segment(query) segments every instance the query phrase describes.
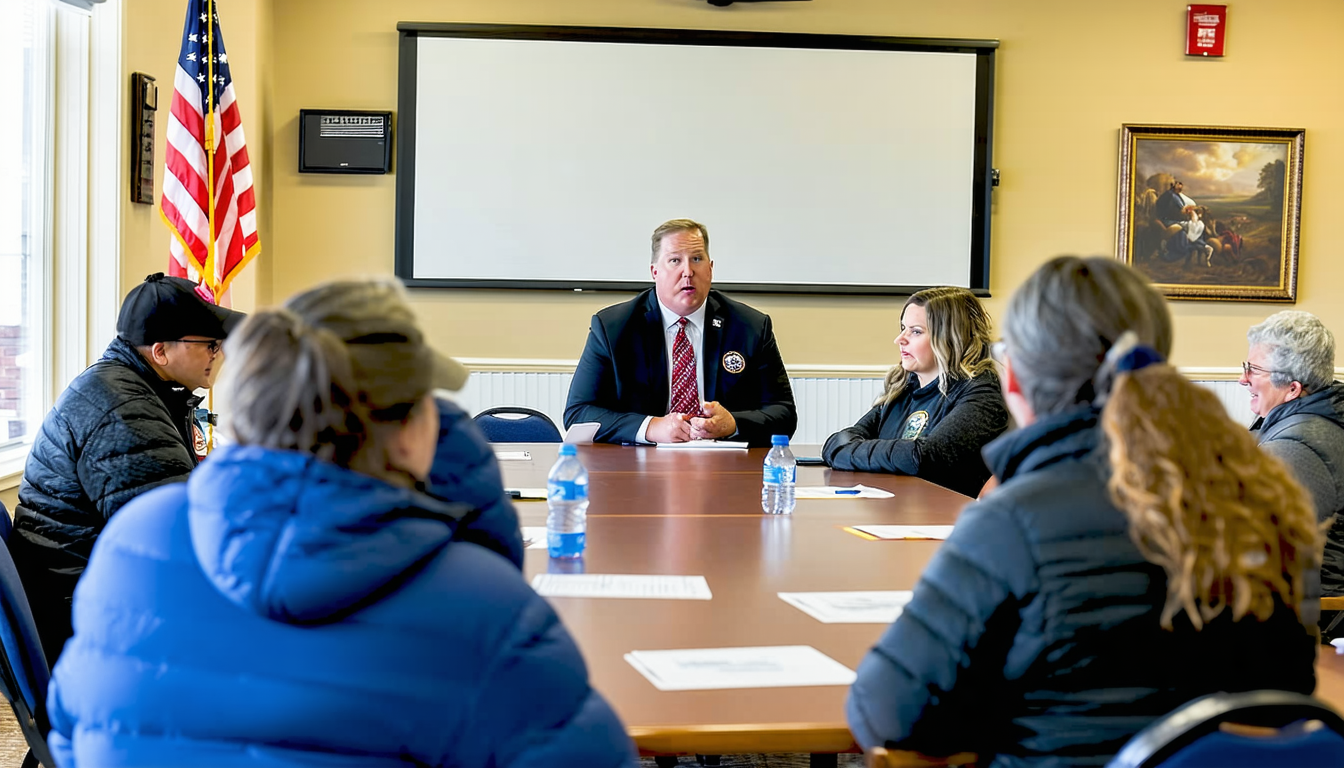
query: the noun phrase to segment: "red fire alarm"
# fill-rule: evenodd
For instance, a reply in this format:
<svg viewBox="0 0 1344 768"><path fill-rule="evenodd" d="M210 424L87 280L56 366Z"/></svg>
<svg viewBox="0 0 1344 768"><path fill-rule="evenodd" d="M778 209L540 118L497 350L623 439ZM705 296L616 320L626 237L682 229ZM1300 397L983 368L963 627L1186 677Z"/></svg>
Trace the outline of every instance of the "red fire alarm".
<svg viewBox="0 0 1344 768"><path fill-rule="evenodd" d="M1227 5L1188 5L1187 10L1187 28L1186 55L1197 56L1223 56L1226 32Z"/></svg>

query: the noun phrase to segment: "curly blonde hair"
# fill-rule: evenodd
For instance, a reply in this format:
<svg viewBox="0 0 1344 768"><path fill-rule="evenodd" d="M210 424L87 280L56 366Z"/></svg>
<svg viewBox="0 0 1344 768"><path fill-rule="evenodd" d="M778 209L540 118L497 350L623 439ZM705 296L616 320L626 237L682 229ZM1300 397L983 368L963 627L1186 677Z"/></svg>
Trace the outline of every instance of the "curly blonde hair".
<svg viewBox="0 0 1344 768"><path fill-rule="evenodd" d="M967 289L956 287L936 287L917 292L910 296L902 307L901 318L904 323L905 309L912 305L923 307L927 314L927 331L930 335L930 344L939 368L939 390L946 396L949 381L974 378L994 368L989 349L993 343L991 322L987 312L977 297ZM908 384L909 376L899 361L886 374L883 393L874 405L889 403L899 397Z"/></svg>
<svg viewBox="0 0 1344 768"><path fill-rule="evenodd" d="M1212 391L1193 383L1168 365L1158 364L1116 376L1102 414L1112 472L1108 487L1113 500L1130 521L1130 536L1146 559L1163 568L1167 577L1167 594L1160 625L1171 630L1173 618L1184 610L1197 630L1230 607L1235 621L1250 613L1263 622L1275 611L1275 595L1301 616L1305 571L1319 563L1321 543L1312 501L1281 462L1261 450L1248 430L1234 423Z"/></svg>

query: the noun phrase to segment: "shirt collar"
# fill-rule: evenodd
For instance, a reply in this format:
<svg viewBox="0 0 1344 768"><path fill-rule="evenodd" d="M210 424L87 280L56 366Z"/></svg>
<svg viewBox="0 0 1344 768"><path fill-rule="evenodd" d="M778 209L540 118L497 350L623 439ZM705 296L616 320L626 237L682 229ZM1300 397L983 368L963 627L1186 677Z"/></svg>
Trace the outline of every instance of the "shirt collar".
<svg viewBox="0 0 1344 768"><path fill-rule="evenodd" d="M689 325L693 326L698 330L703 330L708 300L692 313L686 316ZM681 316L668 308L658 299L659 310L660 309L664 323L664 328L669 329L676 325Z"/></svg>

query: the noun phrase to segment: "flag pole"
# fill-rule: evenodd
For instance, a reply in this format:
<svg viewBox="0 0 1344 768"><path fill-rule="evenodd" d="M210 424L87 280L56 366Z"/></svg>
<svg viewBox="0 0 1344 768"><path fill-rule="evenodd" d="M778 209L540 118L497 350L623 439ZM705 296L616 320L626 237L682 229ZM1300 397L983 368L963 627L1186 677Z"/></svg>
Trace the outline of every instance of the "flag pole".
<svg viewBox="0 0 1344 768"><path fill-rule="evenodd" d="M214 169L214 152L215 142L214 129L216 106L214 102L215 80L214 71L216 36L215 31L213 0L206 0L207 18L207 48L208 88L205 133L205 143L208 174L206 197L208 208L209 234L207 240L207 260L201 279L210 287L216 305L219 301L219 296L215 294L216 286L213 279L215 266L216 248L215 206L216 184ZM213 426L207 422L206 449L207 454L213 449ZM207 411L213 414L213 386L207 392Z"/></svg>
<svg viewBox="0 0 1344 768"><path fill-rule="evenodd" d="M214 156L215 140L214 129L216 106L214 102L215 80L214 67L216 42L213 4L214 0L206 0L206 57L208 80L207 106L204 137L207 166L206 199L209 231L207 238L207 257L201 280L210 288L213 296L216 289L214 278L217 232L215 222L216 196L216 180L214 170ZM215 295L215 304L220 299Z"/></svg>

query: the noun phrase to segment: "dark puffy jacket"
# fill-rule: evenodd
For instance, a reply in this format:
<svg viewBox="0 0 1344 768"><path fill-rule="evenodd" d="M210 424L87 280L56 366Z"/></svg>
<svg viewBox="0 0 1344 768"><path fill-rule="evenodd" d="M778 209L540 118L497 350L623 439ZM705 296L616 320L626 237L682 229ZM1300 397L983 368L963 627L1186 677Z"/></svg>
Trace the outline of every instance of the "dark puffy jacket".
<svg viewBox="0 0 1344 768"><path fill-rule="evenodd" d="M1105 486L1107 472L1096 411L1086 408L1044 419L996 440L985 449L986 458L1003 485L963 511L952 533L927 566L907 607L861 664L847 705L849 726L862 747L886 744L938 755L973 749L994 766L1103 765L1138 729L1187 701L1210 692L1272 688L1312 693L1316 639L1293 612L1282 605L1263 623L1250 616L1234 623L1228 610L1197 632L1182 612L1170 632L1159 625L1167 583L1162 569L1146 561L1129 538L1126 516L1111 503Z"/></svg>
<svg viewBox="0 0 1344 768"><path fill-rule="evenodd" d="M823 457L832 468L851 471L882 472L916 476L972 497L977 495L991 475L980 453L983 447L1008 428L1009 418L996 374L991 371L974 378L951 382L945 396L939 391L937 380L920 388L915 374L910 374L910 383L897 399L874 407L852 427L831 435L823 446ZM908 437L906 429L915 414L923 414L914 438Z"/></svg>
<svg viewBox="0 0 1344 768"><path fill-rule="evenodd" d="M129 503L101 536L75 598L76 633L54 671L48 702L53 729L49 740L60 768L87 766L220 766L263 763L273 766L635 766L634 747L611 708L590 686L581 654L549 605L526 585L515 564L489 550L512 551L515 542L491 542L491 529L508 515L471 518L470 509L336 467L303 453L228 445L215 451L185 484L156 490Z"/></svg>
<svg viewBox="0 0 1344 768"><path fill-rule="evenodd" d="M1323 593L1328 596L1344 595L1344 446L1344 384L1335 383L1326 389L1279 405L1252 427L1262 448L1283 461L1312 496L1319 521L1334 517L1327 535L1321 573Z"/></svg>
<svg viewBox="0 0 1344 768"><path fill-rule="evenodd" d="M516 512L503 487L500 469L492 449L469 414L453 402L443 399L437 399L440 421L439 441L426 489L428 493L442 500L463 504L472 508L463 519L455 540L475 543L497 552L521 569L523 560L523 544Z"/></svg>
<svg viewBox="0 0 1344 768"><path fill-rule="evenodd" d="M9 549L25 588L48 661L53 663L70 634L70 605L76 583L85 567L97 536L114 513L135 496L162 485L183 480L197 464L193 443L193 413L200 400L183 388L161 379L133 347L118 337L110 344L99 361L74 378L43 421L25 466Z"/></svg>

